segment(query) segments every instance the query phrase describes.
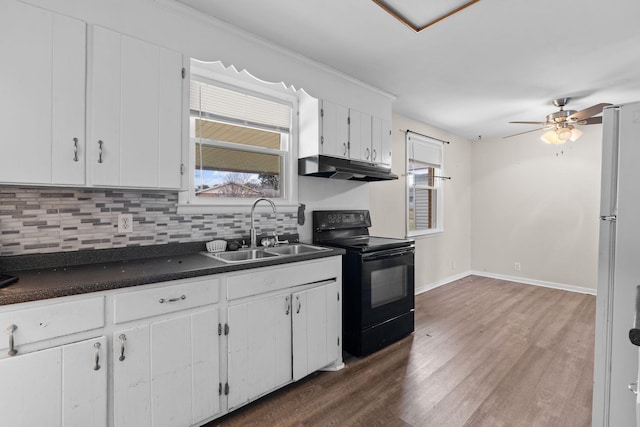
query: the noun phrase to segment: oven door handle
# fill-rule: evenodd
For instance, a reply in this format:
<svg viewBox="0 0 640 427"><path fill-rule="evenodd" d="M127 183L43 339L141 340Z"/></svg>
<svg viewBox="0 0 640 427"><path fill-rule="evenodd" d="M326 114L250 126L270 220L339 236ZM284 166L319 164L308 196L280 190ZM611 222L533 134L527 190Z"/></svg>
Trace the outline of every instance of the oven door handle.
<svg viewBox="0 0 640 427"><path fill-rule="evenodd" d="M412 254L415 252L415 248L412 246L408 248L391 249L364 254L362 256L362 261L372 261L376 260L385 259Z"/></svg>

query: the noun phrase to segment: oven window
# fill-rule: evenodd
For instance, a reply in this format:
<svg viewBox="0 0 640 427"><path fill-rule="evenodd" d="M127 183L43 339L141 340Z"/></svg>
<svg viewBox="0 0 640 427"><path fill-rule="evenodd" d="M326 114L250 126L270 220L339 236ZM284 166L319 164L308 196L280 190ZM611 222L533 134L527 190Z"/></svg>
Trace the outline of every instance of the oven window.
<svg viewBox="0 0 640 427"><path fill-rule="evenodd" d="M407 297L407 285L408 281L406 264L397 266L371 271L371 308L375 308Z"/></svg>

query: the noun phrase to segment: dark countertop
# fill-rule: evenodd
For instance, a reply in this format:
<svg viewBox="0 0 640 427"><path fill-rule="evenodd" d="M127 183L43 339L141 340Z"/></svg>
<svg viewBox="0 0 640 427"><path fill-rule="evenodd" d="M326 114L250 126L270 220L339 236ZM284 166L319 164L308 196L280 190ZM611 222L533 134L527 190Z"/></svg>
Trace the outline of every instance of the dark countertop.
<svg viewBox="0 0 640 427"><path fill-rule="evenodd" d="M146 252L156 256L146 258L136 257L125 251L118 255L118 250L106 251L108 262L97 262L98 254L92 253L90 259L94 262L78 265L77 260L67 255L65 261L57 266L46 265L59 259L45 261L41 267L9 271L5 273L19 277L19 281L0 289L0 305L6 305L72 295L103 291L160 282L284 264L341 255L346 252L340 248L299 255L291 255L267 258L259 261L235 263L226 263L200 252L180 253L188 249L174 250L167 247ZM130 255L129 259L118 259L119 255ZM12 266L19 266L21 263L8 263ZM33 256L27 265L33 265ZM163 250L170 253L159 255ZM190 249L199 248L192 245ZM143 253L142 247L138 252Z"/></svg>

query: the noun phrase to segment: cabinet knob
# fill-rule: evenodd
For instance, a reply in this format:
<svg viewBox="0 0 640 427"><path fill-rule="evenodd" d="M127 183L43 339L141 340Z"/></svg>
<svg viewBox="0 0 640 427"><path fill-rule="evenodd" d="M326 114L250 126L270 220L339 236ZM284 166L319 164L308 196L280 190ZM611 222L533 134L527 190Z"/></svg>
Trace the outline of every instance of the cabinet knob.
<svg viewBox="0 0 640 427"><path fill-rule="evenodd" d="M301 302L299 296L296 296L296 300L298 304L298 306L296 312L298 315L300 312L302 303L301 305Z"/></svg>
<svg viewBox="0 0 640 427"><path fill-rule="evenodd" d="M285 315L289 315L290 313L291 308L290 297L288 296L287 295L285 299L286 305L286 311Z"/></svg>
<svg viewBox="0 0 640 427"><path fill-rule="evenodd" d="M376 160L377 154L375 149L373 149L372 152L372 160Z"/></svg>
<svg viewBox="0 0 640 427"><path fill-rule="evenodd" d="M368 160L370 155L370 151L368 147L366 150L366 157L364 157Z"/></svg>
<svg viewBox="0 0 640 427"><path fill-rule="evenodd" d="M9 348L8 355L11 356L15 356L18 352L14 347L14 337L13 333L17 330L17 326L14 324L12 324L7 327L7 332L9 336Z"/></svg>
<svg viewBox="0 0 640 427"><path fill-rule="evenodd" d="M638 381L631 383L628 386L629 391L630 391L636 395L638 395Z"/></svg>

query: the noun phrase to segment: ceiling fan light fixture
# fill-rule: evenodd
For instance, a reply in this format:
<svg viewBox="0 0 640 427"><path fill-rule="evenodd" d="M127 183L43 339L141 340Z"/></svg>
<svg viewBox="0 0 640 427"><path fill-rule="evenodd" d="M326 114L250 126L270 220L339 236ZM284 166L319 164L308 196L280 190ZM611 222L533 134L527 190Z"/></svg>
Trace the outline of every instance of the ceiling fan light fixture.
<svg viewBox="0 0 640 427"><path fill-rule="evenodd" d="M572 141L576 141L579 137L583 135L584 132L576 128L573 128L571 131L571 135L569 139Z"/></svg>
<svg viewBox="0 0 640 427"><path fill-rule="evenodd" d="M560 140L556 131L554 130L550 130L552 131L547 132L540 137L541 140L546 143L555 145L559 144L563 144L566 140Z"/></svg>
<svg viewBox="0 0 640 427"><path fill-rule="evenodd" d="M558 139L564 142L571 138L572 135L571 130L569 127L561 127L556 130L557 136Z"/></svg>

